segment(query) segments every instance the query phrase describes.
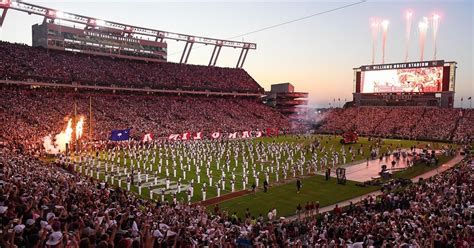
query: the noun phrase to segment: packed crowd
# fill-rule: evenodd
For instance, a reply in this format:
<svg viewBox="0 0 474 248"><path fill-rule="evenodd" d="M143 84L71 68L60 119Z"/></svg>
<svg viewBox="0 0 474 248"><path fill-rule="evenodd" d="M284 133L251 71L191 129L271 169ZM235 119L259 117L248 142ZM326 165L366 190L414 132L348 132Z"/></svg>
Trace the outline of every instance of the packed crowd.
<svg viewBox="0 0 474 248"><path fill-rule="evenodd" d="M262 89L254 79L243 69L214 67L171 63L149 63L142 61L127 60L101 56L96 56L36 48L25 45L8 43L0 41L0 80L31 80L43 82L62 83L76 83L93 85L141 88L148 87L155 89L206 90L224 92L244 92L261 93Z"/></svg>
<svg viewBox="0 0 474 248"><path fill-rule="evenodd" d="M73 117L76 104L77 114L86 117L86 125L84 134L87 138L89 123L89 104L92 111L92 131L93 139L100 140L107 140L112 129L121 129L132 128L132 137L139 139L146 133L152 133L156 137L166 137L172 133L193 132L203 131L208 132L220 131L227 132L265 130L267 128L277 128L284 129L290 127L287 119L273 109L262 104L258 99L250 98L192 96L156 95L136 94L132 95L97 93L89 91L81 93L67 90L33 89L10 87L5 87L0 89L1 98L0 105L0 138L5 141L26 143L31 145L41 143L42 138L48 135L55 135L65 128L68 118Z"/></svg>
<svg viewBox="0 0 474 248"><path fill-rule="evenodd" d="M293 225L303 237L300 243L314 247L324 247L328 245L335 247L472 247L474 243L474 232L473 225L474 218L473 187L474 179L472 175L474 164L472 160L467 159L456 167L427 180L416 183L404 188L403 182L393 182L385 186L381 195L372 195L366 198L359 204L350 206L344 211L336 206L333 212L324 214L321 220L308 219L301 221L296 221Z"/></svg>
<svg viewBox="0 0 474 248"><path fill-rule="evenodd" d="M318 131L324 133L330 133L350 131L354 130L363 135L386 137L437 140L452 140L459 141L462 139L474 139L474 110L470 109L456 109L432 107L352 107L343 109L334 109L322 114Z"/></svg>
<svg viewBox="0 0 474 248"><path fill-rule="evenodd" d="M203 206L175 202L147 201L129 192L29 155L27 151L38 150L44 136L58 133L74 112L87 118L92 111L93 139L106 140L112 129L133 128L132 134L136 139L149 132L159 136L190 131L237 131L262 130L268 127L287 129L291 126L287 119L255 98L244 98L134 94L71 91L62 89L36 89L7 86L0 88L0 117L0 247L99 247L231 247L235 246L278 247L300 246L315 247L470 247L474 245L473 161L469 156L456 167L428 179L406 187L394 181L384 185L382 195L366 197L360 204L351 205L345 210L338 208L314 218L309 214L304 218L291 221L277 216L276 209L270 210L267 218L246 215L241 218L216 209L212 214ZM261 92L260 86L243 70L164 63L148 63L52 51L20 45L0 42L0 79L25 80L65 83L79 82L88 84L180 89ZM371 136L450 140L471 139L474 135L474 111L436 108L401 108L365 107L332 110L324 114L318 131L330 133L352 130Z"/></svg>
<svg viewBox="0 0 474 248"><path fill-rule="evenodd" d="M336 207L332 213L322 213L321 218L307 218L292 221L277 217L274 210L268 219L247 215L241 218L216 209L212 214L200 205L194 206L177 202L153 202L141 199L119 188L110 187L105 183L77 174L73 174L55 165L47 164L32 156L26 156L10 146L3 146L0 150L1 175L0 202L0 247L192 247L196 246L229 247L236 245L262 247L283 247L296 246L319 247L471 247L474 243L473 219L474 213L473 194L474 178L472 174L474 167L473 161L467 159L458 166L432 178L404 188L396 182L385 184L382 195L366 197L361 204L351 205L346 211Z"/></svg>
<svg viewBox="0 0 474 248"><path fill-rule="evenodd" d="M464 139L470 139L474 140L474 111L470 110L466 111L463 111L462 118L461 117L458 124L458 128L455 130L454 134L454 138L455 140L464 141ZM470 134L471 137L466 136L466 134Z"/></svg>

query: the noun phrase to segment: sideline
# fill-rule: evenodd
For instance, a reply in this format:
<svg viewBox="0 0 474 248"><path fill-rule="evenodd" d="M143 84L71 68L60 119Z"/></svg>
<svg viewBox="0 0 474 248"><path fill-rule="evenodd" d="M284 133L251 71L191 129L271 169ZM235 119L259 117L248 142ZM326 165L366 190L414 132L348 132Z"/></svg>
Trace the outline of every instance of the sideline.
<svg viewBox="0 0 474 248"><path fill-rule="evenodd" d="M417 182L421 178L426 179L441 173L451 168L460 162L464 157L458 153L455 157L445 163L434 169L424 173L411 179L412 182ZM382 194L381 190L377 190L360 196L355 197L351 199L340 202L320 208L319 214L323 213L328 212L333 210L336 204L341 208L348 206L351 202L355 204L360 202L369 196L377 196ZM285 218L291 222L292 221L297 219L297 215L293 215Z"/></svg>

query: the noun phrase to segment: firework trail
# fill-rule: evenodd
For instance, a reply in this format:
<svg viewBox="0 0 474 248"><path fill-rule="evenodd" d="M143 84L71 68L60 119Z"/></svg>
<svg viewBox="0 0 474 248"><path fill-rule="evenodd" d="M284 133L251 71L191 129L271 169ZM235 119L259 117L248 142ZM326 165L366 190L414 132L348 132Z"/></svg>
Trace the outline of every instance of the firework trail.
<svg viewBox="0 0 474 248"><path fill-rule="evenodd" d="M388 20L383 20L381 23L383 37L382 35L382 64L386 63L385 62L385 53L386 41L388 28L389 22Z"/></svg>
<svg viewBox="0 0 474 248"><path fill-rule="evenodd" d="M420 61L423 61L424 55L425 42L426 38L426 34L428 27L428 21L426 17L424 17L422 21L420 21L418 25L419 31L419 35L420 53Z"/></svg>
<svg viewBox="0 0 474 248"><path fill-rule="evenodd" d="M405 62L409 61L408 60L408 57L410 40L412 23L413 12L411 11L407 11L405 16L406 24L406 36L405 53Z"/></svg>
<svg viewBox="0 0 474 248"><path fill-rule="evenodd" d="M433 41L434 51L433 60L436 60L437 54L437 36L440 20L440 16L437 14L433 14L432 19L432 25Z"/></svg>
<svg viewBox="0 0 474 248"><path fill-rule="evenodd" d="M375 55L378 38L378 36L380 28L380 24L378 20L374 18L373 17L371 21L372 39L372 64L374 64L375 60Z"/></svg>

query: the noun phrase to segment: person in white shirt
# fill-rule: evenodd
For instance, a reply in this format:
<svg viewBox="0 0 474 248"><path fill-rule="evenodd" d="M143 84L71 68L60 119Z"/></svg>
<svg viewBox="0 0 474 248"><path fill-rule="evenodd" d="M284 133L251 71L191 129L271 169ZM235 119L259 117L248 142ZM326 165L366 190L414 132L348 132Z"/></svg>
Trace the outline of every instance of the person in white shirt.
<svg viewBox="0 0 474 248"><path fill-rule="evenodd" d="M270 209L267 215L269 221L273 221L274 215L273 216L273 211L271 210Z"/></svg>

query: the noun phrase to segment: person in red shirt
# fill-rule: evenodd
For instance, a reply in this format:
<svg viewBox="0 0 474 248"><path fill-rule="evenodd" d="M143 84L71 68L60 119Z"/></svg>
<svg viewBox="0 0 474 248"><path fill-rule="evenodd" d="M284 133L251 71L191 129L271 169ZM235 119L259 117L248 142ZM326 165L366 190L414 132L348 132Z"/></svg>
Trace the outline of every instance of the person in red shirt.
<svg viewBox="0 0 474 248"><path fill-rule="evenodd" d="M334 214L338 216L341 214L342 210L336 203L334 210L333 208L333 210Z"/></svg>

